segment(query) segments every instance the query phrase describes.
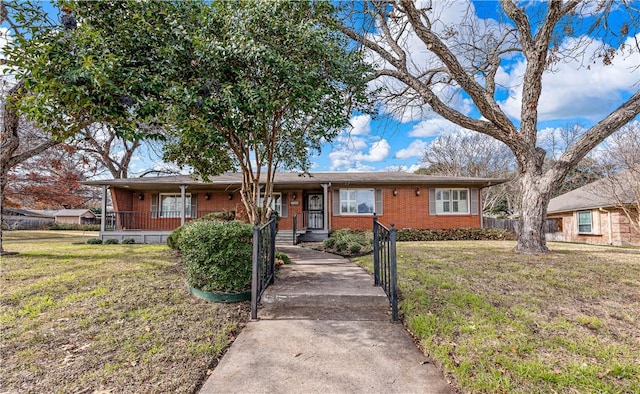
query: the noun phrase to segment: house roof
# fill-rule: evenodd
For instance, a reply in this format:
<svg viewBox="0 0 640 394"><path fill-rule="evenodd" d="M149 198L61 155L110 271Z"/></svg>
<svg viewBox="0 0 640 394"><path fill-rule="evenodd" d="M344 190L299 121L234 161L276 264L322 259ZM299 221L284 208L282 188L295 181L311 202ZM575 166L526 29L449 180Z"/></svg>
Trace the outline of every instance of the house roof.
<svg viewBox="0 0 640 394"><path fill-rule="evenodd" d="M90 216L95 217L94 213L87 209L61 209L63 210L54 211L53 214L56 218L61 216L66 217L78 217L87 215Z"/></svg>
<svg viewBox="0 0 640 394"><path fill-rule="evenodd" d="M19 208L3 208L3 213L7 212L5 213L21 216L41 217L46 218L52 218L61 216L65 216L69 217L73 216L76 217L83 216L87 215L95 217L95 214L88 209L73 209L51 210L38 210Z"/></svg>
<svg viewBox="0 0 640 394"><path fill-rule="evenodd" d="M555 213L598 208L614 207L620 203L627 204L633 203L637 198L640 191L637 180L635 180L633 174L628 171L624 171L611 178L603 178L591 183L551 199L548 206L547 213Z"/></svg>
<svg viewBox="0 0 640 394"><path fill-rule="evenodd" d="M295 188L309 189L319 188L321 184L330 184L339 186L362 185L384 185L388 186L399 185L427 185L488 187L506 182L508 179L436 176L416 174L401 172L327 172L307 173L284 172L275 174L274 186L280 189ZM218 176L210 177L209 181L205 182L200 178L184 175L153 177L87 181L82 184L94 186L109 186L115 188L128 188L134 190L177 190L180 185L188 186L190 190L220 189L233 190L240 187L242 180L242 173L227 173Z"/></svg>
<svg viewBox="0 0 640 394"><path fill-rule="evenodd" d="M27 217L50 218L54 218L53 212L51 211L38 210L34 210L18 208L3 207L3 215L23 216Z"/></svg>

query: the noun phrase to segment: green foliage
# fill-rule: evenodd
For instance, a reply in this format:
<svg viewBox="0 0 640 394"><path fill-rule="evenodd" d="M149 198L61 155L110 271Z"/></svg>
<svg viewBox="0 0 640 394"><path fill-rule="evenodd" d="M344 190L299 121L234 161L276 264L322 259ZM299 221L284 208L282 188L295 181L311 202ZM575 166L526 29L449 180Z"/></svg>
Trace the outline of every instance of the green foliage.
<svg viewBox="0 0 640 394"><path fill-rule="evenodd" d="M230 210L226 211L214 212L197 219L196 221L235 221L235 211ZM174 250L180 250L180 244L179 240L183 232L184 226L182 226L175 229L167 238L167 243L168 247Z"/></svg>
<svg viewBox="0 0 640 394"><path fill-rule="evenodd" d="M407 241L432 241L455 240L512 240L516 239L515 234L507 230L493 229L467 229L456 228L452 229L403 229L397 230L396 239L398 242Z"/></svg>
<svg viewBox="0 0 640 394"><path fill-rule="evenodd" d="M343 240L337 240L335 246L336 251L341 252L347 250L348 246L348 245L347 241Z"/></svg>
<svg viewBox="0 0 640 394"><path fill-rule="evenodd" d="M194 221L185 226L182 234L179 239L179 245L190 285L203 291L242 292L250 289L252 270L252 243L253 229L251 225L235 221L231 222L211 221Z"/></svg>
<svg viewBox="0 0 640 394"><path fill-rule="evenodd" d="M93 245L101 244L103 243L102 239L98 238L91 238L86 241L87 244L95 244Z"/></svg>
<svg viewBox="0 0 640 394"><path fill-rule="evenodd" d="M285 254L281 252L276 252L275 257L276 262L280 261L282 265L283 264L290 264L291 262L291 260L288 255Z"/></svg>
<svg viewBox="0 0 640 394"><path fill-rule="evenodd" d="M68 223L50 223L46 225L46 229L51 230L65 230L86 231L100 231L100 225L84 225Z"/></svg>
<svg viewBox="0 0 640 394"><path fill-rule="evenodd" d="M236 216L236 212L232 210L227 211L213 212L212 212L198 219L199 220L209 220L230 221L234 221Z"/></svg>
<svg viewBox="0 0 640 394"><path fill-rule="evenodd" d="M119 243L117 239L109 238L111 239L108 239L104 240L103 244L108 245L117 244Z"/></svg>
<svg viewBox="0 0 640 394"><path fill-rule="evenodd" d="M183 232L185 227L181 226L177 228L167 237L167 246L172 249L175 250L180 250L180 238Z"/></svg>
<svg viewBox="0 0 640 394"><path fill-rule="evenodd" d="M323 246L328 249L330 249L334 248L336 243L336 239L331 237L326 239L323 242Z"/></svg>
<svg viewBox="0 0 640 394"><path fill-rule="evenodd" d="M341 229L332 232L331 236L323 241L323 249L326 251L342 255L350 255L366 253L370 252L372 249L372 233L369 231L359 230Z"/></svg>
<svg viewBox="0 0 640 394"><path fill-rule="evenodd" d="M135 240L132 238L125 238L122 240L122 244L135 244Z"/></svg>

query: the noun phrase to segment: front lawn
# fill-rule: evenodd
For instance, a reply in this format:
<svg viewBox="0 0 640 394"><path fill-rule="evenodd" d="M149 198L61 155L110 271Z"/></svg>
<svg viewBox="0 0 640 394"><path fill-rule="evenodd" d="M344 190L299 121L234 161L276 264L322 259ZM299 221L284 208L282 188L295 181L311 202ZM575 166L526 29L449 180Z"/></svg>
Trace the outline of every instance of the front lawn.
<svg viewBox="0 0 640 394"><path fill-rule="evenodd" d="M571 393L640 393L640 249L605 247L556 243L550 244L553 254L530 256L512 253L513 242L489 241L450 241L446 242L416 242L398 243L398 269L401 312L404 322L427 354L449 374L463 392L508 393L554 392ZM370 268L372 256L365 256L356 261Z"/></svg>
<svg viewBox="0 0 640 394"><path fill-rule="evenodd" d="M164 245L92 245L78 244L88 238L84 233L5 231L5 250L21 252L14 256L2 256L1 268L0 320L2 373L0 377L0 392L62 392L85 393L97 392L173 392L192 393L202 385L207 375L249 316L249 304L212 304L193 297L187 292L184 274L173 253Z"/></svg>

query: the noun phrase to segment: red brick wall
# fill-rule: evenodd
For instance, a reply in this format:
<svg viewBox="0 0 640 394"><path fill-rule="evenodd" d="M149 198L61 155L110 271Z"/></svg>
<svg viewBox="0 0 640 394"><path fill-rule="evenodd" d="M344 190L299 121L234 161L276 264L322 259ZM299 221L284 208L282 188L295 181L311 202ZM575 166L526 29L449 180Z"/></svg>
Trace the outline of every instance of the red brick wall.
<svg viewBox="0 0 640 394"><path fill-rule="evenodd" d="M416 186L396 187L397 195L393 195L394 188L383 189L383 212L379 217L380 221L386 225L395 224L396 228L440 229L451 228L480 228L480 215L429 215L429 188L420 187L420 196L416 196ZM161 229L170 230L179 226L180 218L152 218L151 212L152 194L147 192L142 200L138 199L139 192L123 189L111 189L116 212L133 211L142 213L135 221L120 224L126 228L155 229ZM200 217L209 212L235 210L237 219L242 219L244 215L244 207L241 201L239 193L234 193L232 200L228 198L229 192L208 192L209 199L205 199L205 192L197 192L197 208ZM372 229L372 215L332 215L329 219L331 229L347 228L352 229ZM304 197L302 189L282 192L286 197L288 208L288 216L280 218L279 229L292 229L293 215L302 213L304 208ZM333 205L333 190L329 188L327 205L331 212ZM297 198L293 199L294 192Z"/></svg>
<svg viewBox="0 0 640 394"><path fill-rule="evenodd" d="M379 218L382 223L388 226L394 223L396 228L436 229L457 228L480 228L480 215L429 215L429 188L419 188L420 196L416 195L416 186L409 187L396 187L397 195L393 195L393 188L383 189L383 211ZM353 229L372 229L372 215L332 215L331 220L331 230L346 228ZM333 192L330 192L329 200L333 199Z"/></svg>

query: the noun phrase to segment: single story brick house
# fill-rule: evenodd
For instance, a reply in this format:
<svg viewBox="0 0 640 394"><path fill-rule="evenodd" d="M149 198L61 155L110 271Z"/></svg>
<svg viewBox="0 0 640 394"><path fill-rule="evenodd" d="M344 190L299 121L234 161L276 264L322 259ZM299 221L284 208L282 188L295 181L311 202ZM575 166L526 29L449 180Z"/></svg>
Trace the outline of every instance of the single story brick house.
<svg viewBox="0 0 640 394"><path fill-rule="evenodd" d="M398 172L357 172L293 173L276 173L274 184L273 208L279 213L279 236L293 238L294 221L296 225L296 236L300 240L323 240L335 229L371 229L374 212L379 216L379 220L388 225L394 223L397 228L439 229L452 228L482 228L481 189L505 182L504 179L432 176ZM103 187L103 217L100 237L121 239L131 237L137 242L154 243L164 242L171 231L186 222L216 211L236 211L236 218L242 218L244 208L240 199L241 174L230 173L212 177L208 183L187 175L93 181L85 184ZM107 195L109 191L114 212L107 212Z"/></svg>
<svg viewBox="0 0 640 394"><path fill-rule="evenodd" d="M547 211L547 219L556 220L558 231L547 235L547 240L621 246L626 245L640 246L640 236L637 207L638 203L636 195L630 188L638 188L637 182L633 185L627 182L614 183L606 179L602 179L551 199ZM631 223L629 216L623 210L620 204L624 204L635 224Z"/></svg>
<svg viewBox="0 0 640 394"><path fill-rule="evenodd" d="M91 211L87 209L63 209L52 212L55 218L55 223L66 224L89 225L99 223L99 218Z"/></svg>

